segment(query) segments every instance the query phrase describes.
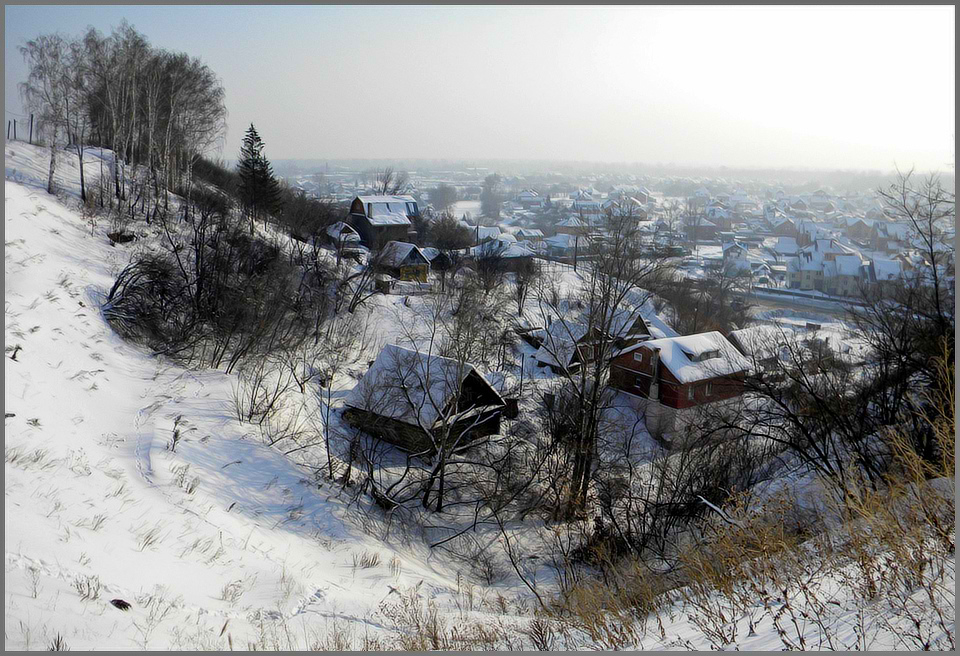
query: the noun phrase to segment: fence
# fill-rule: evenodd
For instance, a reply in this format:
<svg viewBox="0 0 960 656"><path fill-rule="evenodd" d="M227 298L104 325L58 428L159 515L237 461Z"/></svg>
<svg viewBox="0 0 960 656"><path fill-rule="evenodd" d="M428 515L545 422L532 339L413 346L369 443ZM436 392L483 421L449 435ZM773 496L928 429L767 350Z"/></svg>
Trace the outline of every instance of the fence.
<svg viewBox="0 0 960 656"><path fill-rule="evenodd" d="M34 114L22 114L14 112L5 111L7 126L6 141L17 140L21 141L25 140L32 144L34 141Z"/></svg>

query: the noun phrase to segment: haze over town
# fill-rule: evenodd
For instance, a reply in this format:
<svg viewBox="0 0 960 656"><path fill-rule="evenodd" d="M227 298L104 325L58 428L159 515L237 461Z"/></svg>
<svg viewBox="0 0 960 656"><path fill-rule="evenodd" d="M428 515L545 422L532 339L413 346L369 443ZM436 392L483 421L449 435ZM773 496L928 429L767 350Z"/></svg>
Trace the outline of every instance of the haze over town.
<svg viewBox="0 0 960 656"><path fill-rule="evenodd" d="M954 7L455 7L165 6L6 6L5 11L5 110L22 114L16 86L26 70L17 48L40 31L75 33L89 24L106 33L125 19L157 45L199 57L223 78L229 115L223 157L235 158L246 126L257 123L273 159L520 159L771 168L946 170L954 155Z"/></svg>

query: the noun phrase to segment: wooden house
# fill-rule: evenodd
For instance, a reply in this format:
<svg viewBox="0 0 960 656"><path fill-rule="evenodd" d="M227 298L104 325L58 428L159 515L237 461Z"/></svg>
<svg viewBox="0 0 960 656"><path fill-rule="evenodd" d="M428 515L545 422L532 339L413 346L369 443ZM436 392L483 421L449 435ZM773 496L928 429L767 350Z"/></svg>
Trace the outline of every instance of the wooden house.
<svg viewBox="0 0 960 656"><path fill-rule="evenodd" d="M344 419L354 426L376 437L413 453L429 454L436 451L437 444L445 440L454 441L466 436L458 445L463 447L481 437L499 432L501 414L506 404L499 394L473 365L437 355L427 354L390 344L386 346L345 401Z"/></svg>
<svg viewBox="0 0 960 656"><path fill-rule="evenodd" d="M419 209L416 199L407 195L400 196L357 196L352 202L348 222L358 233L366 245L375 250L390 241L408 241L417 236L410 219L419 215Z"/></svg>
<svg viewBox="0 0 960 656"><path fill-rule="evenodd" d="M418 246L410 243L397 241L391 241L386 243L375 260L375 268L379 272L388 274L399 280L414 281L424 283L428 282L428 274L430 267L430 262Z"/></svg>
<svg viewBox="0 0 960 656"><path fill-rule="evenodd" d="M610 366L610 386L640 399L639 405L645 413L649 430L671 432L693 419L696 410L706 405L732 401L743 394L745 377L751 369L751 363L718 331L643 341L623 349L612 358Z"/></svg>
<svg viewBox="0 0 960 656"><path fill-rule="evenodd" d="M627 307L619 308L609 320L609 334L604 335L595 328L587 329L587 316L562 318L551 322L542 334L538 350L534 357L538 367L548 367L556 373L575 372L583 365L594 361L599 357L609 357L612 353L600 354L598 344L605 343L609 348L620 349L644 340L678 336L657 314L648 301L637 309Z"/></svg>

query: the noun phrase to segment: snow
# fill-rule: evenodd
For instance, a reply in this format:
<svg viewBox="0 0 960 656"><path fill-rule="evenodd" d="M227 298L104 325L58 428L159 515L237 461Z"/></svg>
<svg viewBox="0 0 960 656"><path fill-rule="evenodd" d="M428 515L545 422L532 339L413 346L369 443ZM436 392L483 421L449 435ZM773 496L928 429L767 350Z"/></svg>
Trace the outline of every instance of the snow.
<svg viewBox="0 0 960 656"><path fill-rule="evenodd" d="M736 339L746 352L745 356L758 360L764 360L779 356L782 346L787 343L792 332L788 333L781 326L765 325L757 325L732 331L729 336L730 340Z"/></svg>
<svg viewBox="0 0 960 656"><path fill-rule="evenodd" d="M506 259L532 257L535 255L534 251L527 248L514 241L514 243L501 237L494 240L488 241L478 246L473 247L469 250L472 256L477 257L494 254L498 257Z"/></svg>
<svg viewBox="0 0 960 656"><path fill-rule="evenodd" d="M333 240L344 242L360 242L360 235L350 226L343 222L338 222L327 228L326 232Z"/></svg>
<svg viewBox="0 0 960 656"><path fill-rule="evenodd" d="M660 363L668 369L680 383L690 383L730 374L749 371L752 365L722 334L716 331L686 336L650 340L642 343L641 348L659 351ZM710 351L718 351L720 356L696 362L695 358Z"/></svg>
<svg viewBox="0 0 960 656"><path fill-rule="evenodd" d="M835 260L836 264L836 270L837 274L858 277L860 274L860 269L863 263L861 259L858 255L847 255L843 256L837 256Z"/></svg>
<svg viewBox="0 0 960 656"><path fill-rule="evenodd" d="M405 212L383 212L374 210L374 214L368 217L368 221L375 226L400 225L410 225L410 222Z"/></svg>
<svg viewBox="0 0 960 656"><path fill-rule="evenodd" d="M380 353L374 363L363 376L360 382L344 401L345 405L402 421L417 426L433 427L447 409L447 403L460 389L463 382L470 373L477 370L474 365L428 353L424 353L388 343Z"/></svg>
<svg viewBox="0 0 960 656"><path fill-rule="evenodd" d="M384 245L381 254L381 263L386 266L391 267L398 267L404 264L407 260L411 253L416 252L422 259L417 258L420 263L425 263L429 261L419 248L415 245L407 242L391 241Z"/></svg>
<svg viewBox="0 0 960 656"><path fill-rule="evenodd" d="M902 274L901 264L898 260L894 260L881 258L874 258L873 265L876 280L881 281L896 280Z"/></svg>
<svg viewBox="0 0 960 656"><path fill-rule="evenodd" d="M426 546L417 534L400 540L365 513L370 503L316 476L300 460L266 444L256 426L237 422L231 400L238 378L218 371L183 369L117 337L99 311L116 275L134 252L152 249L155 227L136 224L137 242L113 247L105 235L109 227L87 223L78 211L78 158L61 152L56 181L61 197L45 193L49 151L18 142L5 145L5 412L5 614L5 649L46 649L59 633L72 650L301 649L317 646L343 627L357 649L365 638L394 641L402 625L388 611L403 598L437 609L438 621L456 629L468 621L486 628L502 627L523 650L534 647L527 635L537 601L512 574L496 585L464 584L462 563ZM806 588L830 599L830 621L842 643L857 646L858 613L867 613L870 649L902 648L907 626L884 624L890 616L881 604L868 604L837 574L810 573ZM660 610L661 629L626 637L619 649L709 649L715 643L699 629L695 610L677 600ZM427 299L376 295L356 311L370 350L408 336L397 318L414 319ZM749 608L727 613L728 649L777 650L784 646L773 620L777 606L765 608L760 600ZM551 552L537 541L543 524L529 519L511 530L525 559L521 566L548 599L556 591L556 574L548 564ZM770 482L803 501L814 485L806 471L792 471ZM352 366L332 383L334 416L356 385L361 367ZM601 639L573 630L553 648L613 648ZM580 277L572 268L549 262L547 269L566 294L575 291ZM89 183L112 163L112 153L88 149L85 172ZM525 385L551 381L551 374L536 370L532 347L522 345ZM799 328L812 316L783 312L766 319ZM824 638L816 622L806 621L799 628L810 647ZM627 424L638 419L626 399L616 409ZM817 334L843 335L844 325L824 322ZM378 554L381 563L370 567L356 565L361 554ZM951 591L955 580L952 556L942 579ZM470 534L495 549L497 532ZM656 452L656 443L644 432L637 447ZM100 587L99 595L84 599L79 592L83 586ZM133 604L125 613L108 603L119 598ZM508 601L508 611L492 610L499 595ZM947 609L946 627L954 628L952 603ZM913 594L921 609L923 588Z"/></svg>
<svg viewBox="0 0 960 656"><path fill-rule="evenodd" d="M63 200L45 193L47 151L14 141L6 146L5 219L5 343L21 347L5 368L5 444L5 648L45 648L59 632L71 649L225 649L257 644L286 625L303 649L338 622L387 637L393 630L378 609L393 588L407 591L421 581L420 597L453 609L458 570L416 543L387 543L363 530L360 513L313 473L264 443L255 427L237 422L230 401L237 378L217 371L188 371L152 356L147 350L120 340L98 310L115 277L136 247L111 246L102 225L92 229L75 211L78 190L76 158L60 157L57 178ZM99 581L100 596L84 600L78 594L75 581ZM353 559L365 552L380 554L380 566L358 570ZM126 599L133 607L124 613L110 605L110 599ZM99 173L99 160L87 162L88 183ZM176 428L182 436L174 452L169 448ZM395 575L387 564L396 557L401 566ZM339 381L336 396L350 390Z"/></svg>

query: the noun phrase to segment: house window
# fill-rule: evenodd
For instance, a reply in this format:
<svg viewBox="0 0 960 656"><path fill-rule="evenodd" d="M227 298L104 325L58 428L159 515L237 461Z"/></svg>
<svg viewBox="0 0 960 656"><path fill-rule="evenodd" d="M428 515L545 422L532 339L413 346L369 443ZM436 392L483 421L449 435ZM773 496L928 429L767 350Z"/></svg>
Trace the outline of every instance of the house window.
<svg viewBox="0 0 960 656"><path fill-rule="evenodd" d="M642 351L636 351L633 356L634 360L638 362L642 362L643 360L643 355Z"/></svg>
<svg viewBox="0 0 960 656"><path fill-rule="evenodd" d="M634 386L640 388L644 387L646 379L645 377L641 376L637 376L634 382Z"/></svg>
<svg viewBox="0 0 960 656"><path fill-rule="evenodd" d="M710 396L712 393L713 386L711 381L705 384L705 396Z"/></svg>
<svg viewBox="0 0 960 656"><path fill-rule="evenodd" d="M687 397L690 401L694 400L694 387L692 386L688 386L687 389Z"/></svg>

